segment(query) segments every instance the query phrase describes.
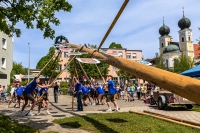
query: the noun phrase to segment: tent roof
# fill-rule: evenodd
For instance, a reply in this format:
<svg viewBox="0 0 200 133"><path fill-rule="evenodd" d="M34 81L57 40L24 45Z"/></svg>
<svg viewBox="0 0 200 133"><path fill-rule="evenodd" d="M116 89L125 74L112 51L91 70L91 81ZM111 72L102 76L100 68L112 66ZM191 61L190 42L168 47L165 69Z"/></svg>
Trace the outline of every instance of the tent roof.
<svg viewBox="0 0 200 133"><path fill-rule="evenodd" d="M185 71L179 74L192 77L200 77L200 65L197 65L197 66Z"/></svg>

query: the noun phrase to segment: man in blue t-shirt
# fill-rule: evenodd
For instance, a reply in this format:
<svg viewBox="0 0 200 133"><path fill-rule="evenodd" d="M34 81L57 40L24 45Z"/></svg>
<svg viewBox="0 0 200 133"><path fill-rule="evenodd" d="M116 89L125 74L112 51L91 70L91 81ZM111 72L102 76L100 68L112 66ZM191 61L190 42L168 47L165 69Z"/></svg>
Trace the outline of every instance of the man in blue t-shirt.
<svg viewBox="0 0 200 133"><path fill-rule="evenodd" d="M104 83L108 85L109 95L108 93L106 101L108 106L108 110L106 111L113 111L111 110L110 101L113 102L115 107L116 107L115 111L118 111L119 110L118 105L114 98L115 93L117 92L115 86L114 82L112 80L113 76L112 78L112 75L108 75L107 78L107 83Z"/></svg>
<svg viewBox="0 0 200 133"><path fill-rule="evenodd" d="M33 95L34 91L37 86L41 88L44 88L52 86L53 85L43 85L43 86L38 84L40 81L39 77L35 77L33 81L24 89L23 95L25 100L25 104L23 106L21 111L21 115L23 115L23 112L25 108L28 103L28 100L32 101L32 105L30 110L27 115L29 116L33 116L33 115L32 111L36 104L36 101Z"/></svg>
<svg viewBox="0 0 200 133"><path fill-rule="evenodd" d="M83 105L86 106L87 106L86 101L87 100L89 91L87 86L84 84L83 83L82 89L83 97L82 95Z"/></svg>
<svg viewBox="0 0 200 133"><path fill-rule="evenodd" d="M15 91L15 92L17 96L17 102L14 107L18 107L16 105L18 102L19 106L18 106L20 109L20 100L24 100L23 94L24 88L24 87L19 85L19 86Z"/></svg>
<svg viewBox="0 0 200 133"><path fill-rule="evenodd" d="M97 89L98 97L98 103L95 105L103 105L103 99L104 93L103 86L100 85L100 84L96 84L98 85L96 91Z"/></svg>
<svg viewBox="0 0 200 133"><path fill-rule="evenodd" d="M75 77L73 79L76 84L75 87L75 89L77 97L77 111L83 111L82 98L82 93L83 95L82 90L82 86L78 79Z"/></svg>

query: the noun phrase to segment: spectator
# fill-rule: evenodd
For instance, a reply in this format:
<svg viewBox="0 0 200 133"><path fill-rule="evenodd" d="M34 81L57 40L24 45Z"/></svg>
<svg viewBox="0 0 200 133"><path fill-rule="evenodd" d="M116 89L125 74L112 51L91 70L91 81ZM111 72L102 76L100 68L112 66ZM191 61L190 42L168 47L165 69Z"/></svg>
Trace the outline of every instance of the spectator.
<svg viewBox="0 0 200 133"><path fill-rule="evenodd" d="M55 103L58 103L58 97L59 87L57 83L58 82L55 82L54 89L54 99Z"/></svg>

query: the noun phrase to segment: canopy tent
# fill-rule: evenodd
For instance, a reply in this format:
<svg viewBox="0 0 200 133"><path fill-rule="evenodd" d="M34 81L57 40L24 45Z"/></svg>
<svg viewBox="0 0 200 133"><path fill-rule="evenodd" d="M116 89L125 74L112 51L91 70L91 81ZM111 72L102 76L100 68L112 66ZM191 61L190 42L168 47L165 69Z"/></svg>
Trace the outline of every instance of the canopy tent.
<svg viewBox="0 0 200 133"><path fill-rule="evenodd" d="M0 71L0 79L7 79L7 74L4 73Z"/></svg>
<svg viewBox="0 0 200 133"><path fill-rule="evenodd" d="M185 71L179 74L192 77L200 77L200 65L197 65L197 66Z"/></svg>

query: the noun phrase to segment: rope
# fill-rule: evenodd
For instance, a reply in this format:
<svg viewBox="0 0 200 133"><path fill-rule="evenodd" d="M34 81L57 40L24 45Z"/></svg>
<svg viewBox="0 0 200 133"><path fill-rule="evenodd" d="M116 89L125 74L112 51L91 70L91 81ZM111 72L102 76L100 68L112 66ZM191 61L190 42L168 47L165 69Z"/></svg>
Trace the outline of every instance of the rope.
<svg viewBox="0 0 200 133"><path fill-rule="evenodd" d="M104 83L105 83L105 80L100 71L97 65L95 64L96 67L99 73L102 78Z"/></svg>
<svg viewBox="0 0 200 133"><path fill-rule="evenodd" d="M129 1L130 0L125 0L119 11L116 16L109 28L107 32L101 42L98 48L98 52L99 50L105 41L112 29L116 23L122 13Z"/></svg>

